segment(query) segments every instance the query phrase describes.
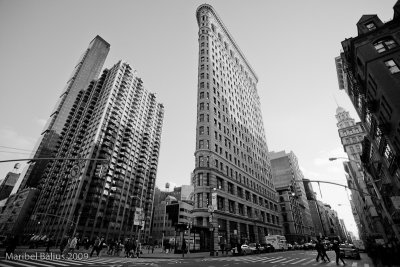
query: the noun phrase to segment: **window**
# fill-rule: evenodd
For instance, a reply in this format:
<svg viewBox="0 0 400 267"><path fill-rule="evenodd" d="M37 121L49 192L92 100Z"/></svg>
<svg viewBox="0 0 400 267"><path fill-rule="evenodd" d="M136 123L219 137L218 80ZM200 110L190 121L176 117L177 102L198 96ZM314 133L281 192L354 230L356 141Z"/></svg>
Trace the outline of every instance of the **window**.
<svg viewBox="0 0 400 267"><path fill-rule="evenodd" d="M218 177L217 178L217 189L223 190L223 179Z"/></svg>
<svg viewBox="0 0 400 267"><path fill-rule="evenodd" d="M235 202L231 200L229 200L229 212L232 213L236 213L235 208Z"/></svg>
<svg viewBox="0 0 400 267"><path fill-rule="evenodd" d="M217 209L220 210L224 210L224 198L217 196Z"/></svg>
<svg viewBox="0 0 400 267"><path fill-rule="evenodd" d="M366 28L370 31L377 29L376 28L376 27L375 23L371 22L370 22L366 24L365 23Z"/></svg>
<svg viewBox="0 0 400 267"><path fill-rule="evenodd" d="M386 38L378 41L373 44L378 53L381 53L391 49L397 46L397 43L391 38Z"/></svg>
<svg viewBox="0 0 400 267"><path fill-rule="evenodd" d="M199 120L200 122L204 122L204 114L200 114L199 116Z"/></svg>
<svg viewBox="0 0 400 267"><path fill-rule="evenodd" d="M400 72L400 70L396 63L393 59L392 59L385 61L386 68L387 66L389 70L392 74Z"/></svg>
<svg viewBox="0 0 400 267"><path fill-rule="evenodd" d="M228 183L228 193L233 194L234 194L234 185L232 183Z"/></svg>
<svg viewBox="0 0 400 267"><path fill-rule="evenodd" d="M244 215L244 205L242 204L238 204L238 211L240 215Z"/></svg>
<svg viewBox="0 0 400 267"><path fill-rule="evenodd" d="M197 206L198 208L202 208L203 204L203 197L202 193L198 193L197 196Z"/></svg>
<svg viewBox="0 0 400 267"><path fill-rule="evenodd" d="M199 149L203 149L204 147L204 141L203 140L199 140Z"/></svg>
<svg viewBox="0 0 400 267"><path fill-rule="evenodd" d="M199 134L202 135L204 134L204 126L200 126L199 129Z"/></svg>
<svg viewBox="0 0 400 267"><path fill-rule="evenodd" d="M197 184L198 186L202 186L203 178L203 173L199 173L198 176L197 180Z"/></svg>

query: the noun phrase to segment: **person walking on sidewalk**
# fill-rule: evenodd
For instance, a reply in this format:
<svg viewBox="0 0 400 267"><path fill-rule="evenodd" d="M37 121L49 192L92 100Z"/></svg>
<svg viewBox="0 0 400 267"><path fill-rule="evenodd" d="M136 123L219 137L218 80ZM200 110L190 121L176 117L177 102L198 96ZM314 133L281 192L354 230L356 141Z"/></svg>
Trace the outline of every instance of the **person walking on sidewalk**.
<svg viewBox="0 0 400 267"><path fill-rule="evenodd" d="M183 259L186 252L186 242L184 238L182 242L182 248L181 246L182 252L182 257Z"/></svg>
<svg viewBox="0 0 400 267"><path fill-rule="evenodd" d="M339 244L337 240L334 240L334 242L332 248L335 252L336 256L336 264L339 265L339 258L342 261L343 265L347 265L346 264L343 259L342 255L340 253L340 248Z"/></svg>
<svg viewBox="0 0 400 267"><path fill-rule="evenodd" d="M100 248L101 244L102 246L99 236L97 236L95 242L94 240L94 244L92 250L90 254L90 257L92 257L94 252L96 251L97 255L98 256L99 256Z"/></svg>

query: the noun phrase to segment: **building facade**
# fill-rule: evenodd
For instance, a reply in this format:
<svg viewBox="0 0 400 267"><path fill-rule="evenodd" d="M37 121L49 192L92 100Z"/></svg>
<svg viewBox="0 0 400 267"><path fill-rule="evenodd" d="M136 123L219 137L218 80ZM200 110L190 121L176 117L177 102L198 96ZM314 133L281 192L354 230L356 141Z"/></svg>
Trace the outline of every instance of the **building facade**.
<svg viewBox="0 0 400 267"><path fill-rule="evenodd" d="M39 194L39 190L35 188L26 188L16 193L9 196L1 213L0 220L0 233L3 235L13 235L17 236L19 240L25 239L21 234L29 220L29 215L31 214ZM39 229L43 229L40 224L40 221L37 221Z"/></svg>
<svg viewBox="0 0 400 267"><path fill-rule="evenodd" d="M20 175L20 174L13 172L9 172L3 180L0 185L0 201L5 199L9 197Z"/></svg>
<svg viewBox="0 0 400 267"><path fill-rule="evenodd" d="M400 41L400 0L394 5L394 16L392 20L385 23L381 21L377 15L363 15L357 24L358 36L346 39L342 43L343 53L341 53L342 69L345 75L347 86L346 90L360 118L366 134L363 145L363 153L361 157L369 190L373 198L375 207L380 207L377 211L384 224L384 228L388 230L388 236L386 241L400 241L400 168L400 93L398 89L400 82L400 51L399 47Z"/></svg>
<svg viewBox="0 0 400 267"><path fill-rule="evenodd" d="M279 217L276 192L274 188L265 134L261 112L261 105L256 86L258 78L225 25L214 9L208 3L198 7L196 14L199 29L198 34L199 48L196 139L194 179L194 225L201 227L208 231L211 238L209 250L213 250L221 239L233 244L246 241L262 243L265 235L281 233L281 225Z"/></svg>
<svg viewBox="0 0 400 267"><path fill-rule="evenodd" d="M159 152L164 109L162 104L157 103L155 95L145 90L141 79L128 63L120 61L110 69L105 69L99 79L92 81L88 87L78 93L61 134L57 147L56 158L87 158L104 160L63 161L51 160L46 168L39 187L41 191L27 230L28 233L35 233L39 231L36 221L40 220L45 226L44 234L51 235L58 241L63 235L77 233L82 237L94 238L101 235L107 240L115 240L133 236L145 243L150 235L150 225L153 207L154 192Z"/></svg>
<svg viewBox="0 0 400 267"><path fill-rule="evenodd" d="M381 219L378 214L369 192L363 169L361 167L362 164L360 159L363 149L362 144L366 135L363 127L360 121L356 123L354 119L350 117L349 112L340 107L338 107L336 111L336 115L338 131L344 150L347 154L350 161L344 162L344 167L349 188L352 188L351 193L351 197L354 207L354 216L357 217L357 226L360 237L365 243L368 236L379 234L386 236Z"/></svg>
<svg viewBox="0 0 400 267"><path fill-rule="evenodd" d="M274 184L279 196L279 202L282 218L284 234L288 243L304 243L310 241L315 235L315 230L313 224L305 189L303 183L303 175L299 167L297 158L293 152L287 153L284 150L279 152L270 152L271 164L273 174Z"/></svg>
<svg viewBox="0 0 400 267"><path fill-rule="evenodd" d="M76 98L81 90L85 90L93 79L97 79L102 69L110 48L110 44L106 42L102 37L96 36L90 43L88 47L78 61L60 96L60 97L53 110L34 149L31 154L31 158L53 158L56 152L56 147L70 112L73 107ZM23 178L18 188L23 189L26 187L37 187L45 169L49 161L48 160L32 161L20 176Z"/></svg>

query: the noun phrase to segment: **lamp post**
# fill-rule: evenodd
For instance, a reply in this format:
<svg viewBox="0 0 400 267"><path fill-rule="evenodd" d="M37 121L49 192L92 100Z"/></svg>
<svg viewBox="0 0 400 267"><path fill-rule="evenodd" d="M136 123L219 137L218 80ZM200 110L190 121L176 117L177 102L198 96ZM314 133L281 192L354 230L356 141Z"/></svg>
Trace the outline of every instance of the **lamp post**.
<svg viewBox="0 0 400 267"><path fill-rule="evenodd" d="M216 192L216 188L210 188L211 198L211 203L209 203L209 199L207 199L207 204L208 212L210 213L209 218L209 222L210 228L209 226L210 234L210 256L214 256L214 232L215 230L213 222L213 215L215 208L215 207L217 200Z"/></svg>
<svg viewBox="0 0 400 267"><path fill-rule="evenodd" d="M166 214L166 206L168 205L168 201L167 200L168 196L167 196L164 201L164 213L163 224L162 237L161 246L163 251L164 249L164 243L163 243L165 235L165 230Z"/></svg>
<svg viewBox="0 0 400 267"><path fill-rule="evenodd" d="M397 229L395 224L392 218L392 216L388 211L380 193L373 179L368 183L372 184L372 185L377 196L378 201L379 201L386 216L389 222L389 223L392 227L392 229L398 241L399 239L400 241L400 234ZM339 159L344 159L348 161L356 163L358 167L362 170L362 166L360 166L360 162L355 160L344 157L333 157L328 159L331 161L333 161Z"/></svg>

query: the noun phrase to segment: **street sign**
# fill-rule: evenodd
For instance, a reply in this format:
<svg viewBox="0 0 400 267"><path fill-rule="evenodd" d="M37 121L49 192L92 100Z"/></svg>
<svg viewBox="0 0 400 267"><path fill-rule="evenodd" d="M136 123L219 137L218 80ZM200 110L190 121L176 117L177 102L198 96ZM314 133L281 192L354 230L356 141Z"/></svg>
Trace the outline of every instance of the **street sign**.
<svg viewBox="0 0 400 267"><path fill-rule="evenodd" d="M80 174L80 172L81 170L79 165L77 164L75 165L73 165L70 172L70 177L73 179L77 178Z"/></svg>
<svg viewBox="0 0 400 267"><path fill-rule="evenodd" d="M214 206L210 205L208 205L208 212L212 213L213 211L214 213Z"/></svg>

